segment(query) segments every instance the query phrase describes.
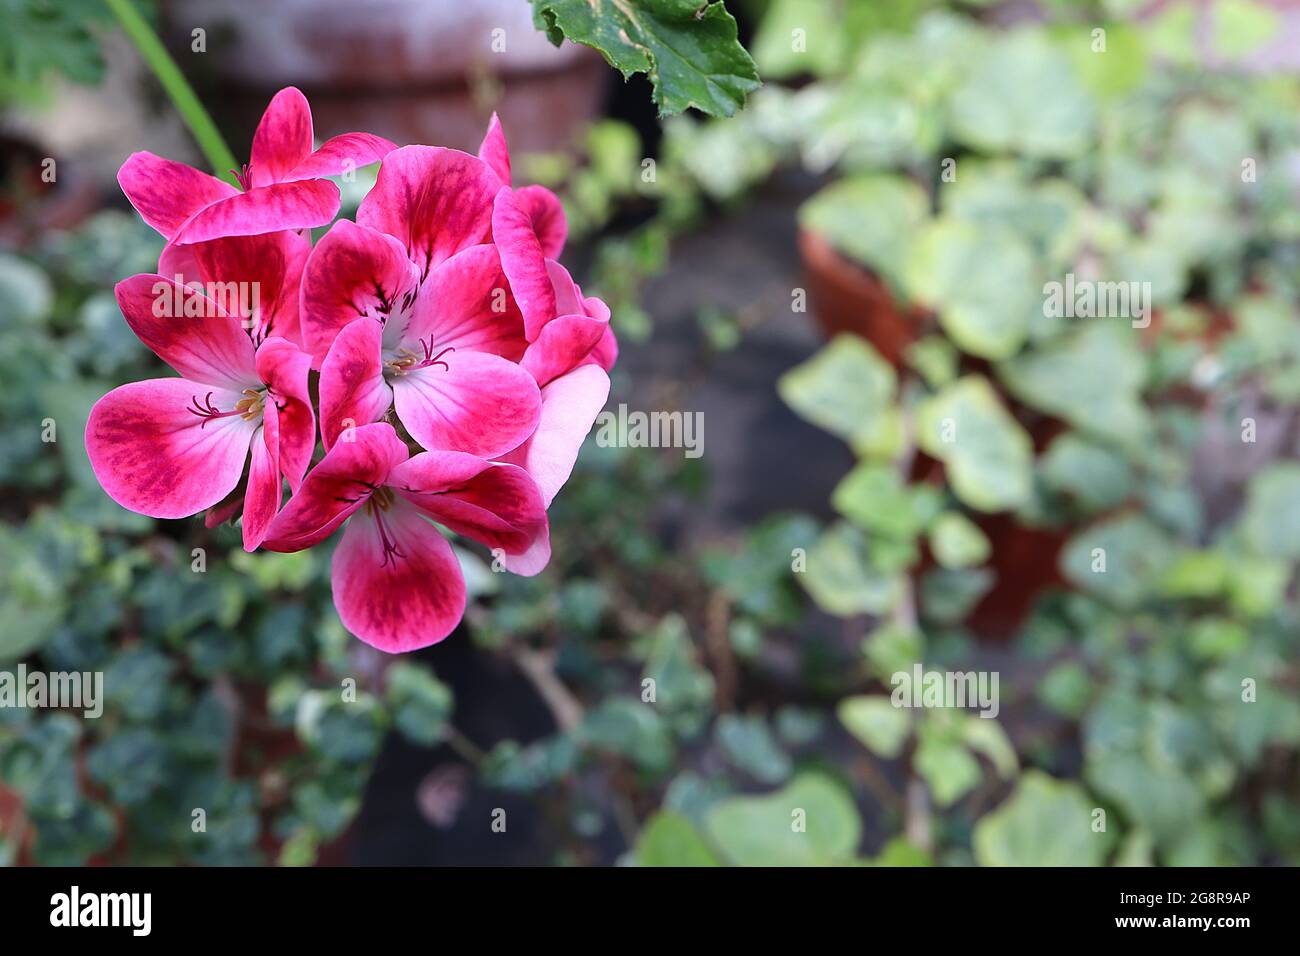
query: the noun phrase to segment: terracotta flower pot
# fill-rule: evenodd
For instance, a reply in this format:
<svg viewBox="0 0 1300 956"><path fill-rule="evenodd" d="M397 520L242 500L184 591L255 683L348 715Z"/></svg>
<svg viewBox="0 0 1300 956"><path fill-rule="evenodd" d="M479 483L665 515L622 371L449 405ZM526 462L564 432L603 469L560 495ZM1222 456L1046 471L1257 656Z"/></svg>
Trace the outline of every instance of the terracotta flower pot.
<svg viewBox="0 0 1300 956"><path fill-rule="evenodd" d="M880 276L841 255L824 237L802 228L797 239L807 279L813 314L826 337L846 332L858 335L870 342L882 356L896 367L902 367L904 350L929 328L928 312L899 304Z"/></svg>
<svg viewBox="0 0 1300 956"><path fill-rule="evenodd" d="M166 7L166 36L181 67L199 83L214 87L206 98L227 126L249 136L273 92L287 85L299 86L310 99L318 138L358 128L386 136L399 144L426 143L472 150L477 147L491 111L499 111L509 132L513 151L554 150L570 146L603 104L608 68L595 50L569 43L557 49L533 26L529 4L515 0L297 0L172 0ZM205 29L206 52L194 52L194 29ZM231 144L238 155L248 144L238 141Z"/></svg>

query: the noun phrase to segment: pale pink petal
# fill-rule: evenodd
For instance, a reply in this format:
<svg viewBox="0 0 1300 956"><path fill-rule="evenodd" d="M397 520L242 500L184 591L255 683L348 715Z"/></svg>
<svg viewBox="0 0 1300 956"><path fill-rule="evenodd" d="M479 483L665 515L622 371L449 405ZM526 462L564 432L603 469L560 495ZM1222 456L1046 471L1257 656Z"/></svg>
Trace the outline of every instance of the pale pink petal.
<svg viewBox="0 0 1300 956"><path fill-rule="evenodd" d="M536 482L548 507L571 473L581 446L608 397L609 379L602 369L594 365L585 365L555 380L542 389L542 411L536 431L529 441L501 459L522 466Z"/></svg>
<svg viewBox="0 0 1300 956"><path fill-rule="evenodd" d="M298 551L323 541L369 499L370 495L384 483L394 467L407 458L407 449L392 427L384 423L358 426L351 434L351 440L339 441L307 475L299 489L272 522L262 546L273 551Z"/></svg>
<svg viewBox="0 0 1300 956"><path fill-rule="evenodd" d="M126 321L142 342L185 378L201 383L237 391L261 384L256 372L254 347L238 319L227 315L216 302L195 290L158 275L139 274L122 281L115 288L116 298Z"/></svg>
<svg viewBox="0 0 1300 956"><path fill-rule="evenodd" d="M540 573L548 564L552 554L549 533L549 526L545 525L527 549L519 553L512 553L507 551L503 564L508 571L521 576L530 577Z"/></svg>
<svg viewBox="0 0 1300 956"><path fill-rule="evenodd" d="M352 518L334 555L331 576L334 602L344 626L361 640L387 653L402 653L437 643L451 633L463 617L467 593L459 564L446 538L413 507L399 499L386 509L370 508Z"/></svg>
<svg viewBox="0 0 1300 956"><path fill-rule="evenodd" d="M256 361L259 378L269 387L267 401L277 408L279 466L292 492L296 492L308 467L315 445L315 419L308 383L311 361L309 356L287 340L275 337L265 341L258 350Z"/></svg>
<svg viewBox="0 0 1300 956"><path fill-rule="evenodd" d="M340 330L362 316L384 321L392 315L405 315L411 307L419 284L418 271L399 242L389 235L340 219L320 240L312 251L303 273L301 296L301 316L304 344L318 368Z"/></svg>
<svg viewBox="0 0 1300 956"><path fill-rule="evenodd" d="M498 186L495 175L481 160L460 151L438 147L406 146L387 154L381 165L376 184L358 207L356 223L390 234L402 242L424 277L436 265L465 248L488 241L491 235L492 201Z"/></svg>
<svg viewBox="0 0 1300 956"><path fill-rule="evenodd" d="M281 177L281 181L292 181L344 174L381 160L397 146L385 138L366 133L353 132L332 137L285 176Z"/></svg>
<svg viewBox="0 0 1300 956"><path fill-rule="evenodd" d="M148 380L124 385L108 393L91 408L86 431L86 449L94 473L107 494L124 508L157 518L178 518L193 515L222 501L234 489L242 476L251 438L261 420L249 421L238 415L209 419L190 411L197 404L229 412L242 394L177 378Z"/></svg>
<svg viewBox="0 0 1300 956"><path fill-rule="evenodd" d="M509 152L505 136L498 115L494 112L491 117L489 125L478 151L478 156L496 175L501 185L507 186L511 185L512 177Z"/></svg>
<svg viewBox="0 0 1300 956"><path fill-rule="evenodd" d="M178 247L191 250L205 289L228 314L239 317L256 342L271 336L282 337L296 344L301 341L299 314L299 287L304 266L311 251L310 240L295 232L281 231L253 236L234 236Z"/></svg>
<svg viewBox="0 0 1300 956"><path fill-rule="evenodd" d="M561 201L550 189L540 185L529 185L515 191L515 199L528 215L544 255L549 259L557 259L561 254L567 238L567 221Z"/></svg>
<svg viewBox="0 0 1300 956"><path fill-rule="evenodd" d="M117 178L122 190L146 223L170 240L186 221L205 206L238 194L234 187L223 181L184 164L159 157L142 150L131 155L119 170Z"/></svg>
<svg viewBox="0 0 1300 956"><path fill-rule="evenodd" d="M530 341L535 339L543 326L557 315L556 297L541 248L528 214L514 199L509 188L504 187L496 194L492 218L492 236L499 250L503 269L524 318L526 338Z"/></svg>
<svg viewBox="0 0 1300 956"><path fill-rule="evenodd" d="M202 208L181 226L174 237L176 243L196 243L229 236L255 235L289 229L295 230L322 226L332 221L338 211L341 199L338 187L328 180L314 179L288 183L278 183L259 187L221 199Z"/></svg>
<svg viewBox="0 0 1300 956"><path fill-rule="evenodd" d="M432 271L422 287L414 308L414 315L402 339L409 347L428 340L437 352L447 347L493 353L518 362L527 346L524 334L522 317L513 299L495 245L485 244L470 247L449 258Z"/></svg>
<svg viewBox="0 0 1300 956"><path fill-rule="evenodd" d="M283 181L288 173L305 160L311 154L313 143L313 129L311 112L306 98L296 87L286 87L275 94L263 115L255 131L251 148L249 169L254 187L260 187Z"/></svg>
<svg viewBox="0 0 1300 956"><path fill-rule="evenodd" d="M521 363L534 377L541 387L582 364L601 341L608 326L606 322L580 315L560 316L546 324L537 338L528 348Z"/></svg>
<svg viewBox="0 0 1300 956"><path fill-rule="evenodd" d="M325 448L330 449L344 431L381 420L393 403L393 392L384 379L381 351L383 329L381 324L373 319L361 318L348 325L336 338L322 366L319 382L321 432Z"/></svg>
<svg viewBox="0 0 1300 956"><path fill-rule="evenodd" d="M518 365L498 356L469 351L447 355L444 359L448 367L432 366L403 374L393 380L393 400L397 415L412 437L427 450L465 451L483 458L494 458L518 446L532 433L538 421L540 398L538 387L530 374Z"/></svg>
<svg viewBox="0 0 1300 956"><path fill-rule="evenodd" d="M495 464L465 453L437 451L417 454L394 469L388 480L389 486L425 513L457 534L471 538L491 548L517 554L526 551L546 528L546 511L537 486L524 470L513 465Z"/></svg>
<svg viewBox="0 0 1300 956"><path fill-rule="evenodd" d="M255 433L252 442L252 453L243 511L242 528L243 545L246 551L254 551L264 539L269 526L279 509L282 498L282 481L279 457L280 438L278 428L278 414L273 403L264 406L263 427Z"/></svg>

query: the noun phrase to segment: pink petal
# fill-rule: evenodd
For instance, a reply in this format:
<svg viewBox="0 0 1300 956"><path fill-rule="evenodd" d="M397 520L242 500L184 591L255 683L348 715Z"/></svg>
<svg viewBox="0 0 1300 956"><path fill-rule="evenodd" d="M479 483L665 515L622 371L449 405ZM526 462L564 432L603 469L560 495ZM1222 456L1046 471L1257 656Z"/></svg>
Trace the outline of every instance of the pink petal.
<svg viewBox="0 0 1300 956"><path fill-rule="evenodd" d="M335 605L345 627L362 641L388 653L402 653L437 643L451 633L463 617L466 603L465 585L458 561L445 537L411 505L399 500L386 510L370 509L352 518L333 557L331 578Z"/></svg>
<svg viewBox="0 0 1300 956"><path fill-rule="evenodd" d="M340 330L362 316L380 319L399 309L408 296L413 299L419 282L418 271L399 242L389 235L340 219L320 240L312 251L304 269L301 292L301 314L304 343L318 368Z"/></svg>
<svg viewBox="0 0 1300 956"><path fill-rule="evenodd" d="M174 237L176 243L196 243L229 236L255 235L289 229L297 230L325 225L337 214L341 199L338 187L328 180L314 179L296 182L271 184L232 195L204 207L181 226Z"/></svg>
<svg viewBox="0 0 1300 956"><path fill-rule="evenodd" d="M495 175L483 162L463 152L439 147L405 146L388 154L381 165L376 184L359 206L355 222L392 235L404 244L410 257L420 269L422 278L435 266L466 247L488 241L491 234L492 200L498 186Z"/></svg>
<svg viewBox="0 0 1300 956"><path fill-rule="evenodd" d="M446 347L492 353L517 362L521 358L527 345L523 332L523 319L513 299L495 245L486 244L469 247L446 260L432 271L421 289L411 322L402 338L409 347L431 339L436 352Z"/></svg>
<svg viewBox="0 0 1300 956"><path fill-rule="evenodd" d="M281 181L291 181L343 174L381 160L390 152L398 147L393 142L373 134L354 132L338 135L330 139L283 177Z"/></svg>
<svg viewBox="0 0 1300 956"><path fill-rule="evenodd" d="M379 421L393 404L393 392L384 379L381 352L383 328L379 322L368 318L360 318L349 324L336 338L321 368L319 383L320 410L322 438L326 449L332 448L339 436L349 429Z"/></svg>
<svg viewBox="0 0 1300 956"><path fill-rule="evenodd" d="M181 163L162 158L142 150L131 155L119 170L117 178L122 190L146 223L170 240L185 221L206 206L239 193L228 183Z"/></svg>
<svg viewBox="0 0 1300 956"><path fill-rule="evenodd" d="M600 342L609 323L579 315L560 316L545 325L537 339L528 348L521 363L534 377L540 387L581 365Z"/></svg>
<svg viewBox="0 0 1300 956"><path fill-rule="evenodd" d="M275 94L263 115L255 131L250 155L250 170L253 187L261 187L285 180L287 174L306 159L312 153L313 129L310 108L305 96L295 87L286 87Z"/></svg>
<svg viewBox="0 0 1300 956"><path fill-rule="evenodd" d="M507 570L520 576L531 577L541 572L548 564L552 553L549 534L549 526L545 525L542 530L527 549L519 553L508 552L503 563Z"/></svg>
<svg viewBox="0 0 1300 956"><path fill-rule="evenodd" d="M299 489L272 522L262 546L270 550L290 552L310 547L324 540L368 500L373 491L383 484L394 467L407 458L407 449L392 427L384 423L358 426L352 433L352 440L339 441L307 475Z"/></svg>
<svg viewBox="0 0 1300 956"><path fill-rule="evenodd" d="M279 467L295 494L307 469L315 446L315 419L308 383L311 361L309 356L287 340L275 337L265 341L259 349L256 358L258 376L269 388L268 401L274 404L277 410Z"/></svg>
<svg viewBox="0 0 1300 956"><path fill-rule="evenodd" d="M528 214L515 200L508 188L504 187L496 194L492 218L492 236L500 252L503 269L509 280L512 292L524 317L526 338L531 341L536 338L544 324L556 316L557 303L543 253Z"/></svg>
<svg viewBox="0 0 1300 956"><path fill-rule="evenodd" d="M531 375L520 366L498 356L466 350L445 356L448 368L432 366L403 374L393 380L393 400L398 416L412 437L427 450L465 451L483 458L497 457L521 444L535 430L540 410L540 393Z"/></svg>
<svg viewBox="0 0 1300 956"><path fill-rule="evenodd" d="M607 325L600 341L588 357L587 361L598 366L607 372L612 369L617 360L619 352L618 343L612 328Z"/></svg>
<svg viewBox="0 0 1300 956"><path fill-rule="evenodd" d="M529 185L515 191L515 199L528 215L545 257L549 259L557 259L561 254L567 238L567 221L561 201L552 191L541 185Z"/></svg>
<svg viewBox="0 0 1300 956"><path fill-rule="evenodd" d="M110 497L127 509L157 518L178 518L193 515L222 501L240 481L252 436L260 422L244 420L240 415L208 419L190 412L191 403L207 400L222 411L230 411L243 396L238 392L174 378L129 383L110 392L92 406L86 430L86 450L97 479Z"/></svg>
<svg viewBox="0 0 1300 956"><path fill-rule="evenodd" d="M571 473L581 446L608 397L609 379L605 372L595 365L587 365L574 370L550 383L542 389L542 411L536 431L529 441L501 460L522 466L536 482L548 507Z"/></svg>
<svg viewBox="0 0 1300 956"><path fill-rule="evenodd" d="M227 315L217 303L195 290L158 275L139 274L122 281L114 288L118 304L127 322L140 340L181 375L195 382L237 391L258 385L253 345L238 319Z"/></svg>
<svg viewBox="0 0 1300 956"><path fill-rule="evenodd" d="M457 534L472 538L491 548L517 554L526 551L546 528L546 512L537 486L524 470L512 465L494 464L465 453L438 451L417 454L394 469L388 481L390 487L425 513Z"/></svg>
<svg viewBox="0 0 1300 956"><path fill-rule="evenodd" d="M244 503L242 530L243 545L246 551L254 551L261 543L273 518L279 510L282 497L282 478L280 473L278 415L274 404L267 404L264 408L263 427L253 435L252 457Z"/></svg>
<svg viewBox="0 0 1300 956"><path fill-rule="evenodd" d="M178 247L191 250L205 288L216 295L227 314L238 316L255 341L262 341L269 336L279 336L297 344L301 339L299 316L299 288L304 267L312 247L308 239L290 230L253 236L234 236Z"/></svg>
<svg viewBox="0 0 1300 956"><path fill-rule="evenodd" d="M194 246L178 245L169 241L160 254L158 264L158 273L183 284L202 283L202 278L197 260L194 254Z"/></svg>
<svg viewBox="0 0 1300 956"><path fill-rule="evenodd" d="M498 115L494 112L490 118L489 125L478 151L478 158L488 165L498 178L500 185L509 186L512 180L509 152L505 136Z"/></svg>

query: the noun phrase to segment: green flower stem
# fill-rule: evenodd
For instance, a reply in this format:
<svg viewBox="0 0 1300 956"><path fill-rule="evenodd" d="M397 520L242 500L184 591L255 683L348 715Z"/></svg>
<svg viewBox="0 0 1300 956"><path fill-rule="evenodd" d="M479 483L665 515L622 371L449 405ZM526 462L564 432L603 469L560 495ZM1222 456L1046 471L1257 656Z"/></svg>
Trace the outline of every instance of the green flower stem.
<svg viewBox="0 0 1300 956"><path fill-rule="evenodd" d="M233 185L238 184L231 172L237 165L233 154L186 79L155 33L129 0L105 0L106 4L130 38L169 96L216 174Z"/></svg>

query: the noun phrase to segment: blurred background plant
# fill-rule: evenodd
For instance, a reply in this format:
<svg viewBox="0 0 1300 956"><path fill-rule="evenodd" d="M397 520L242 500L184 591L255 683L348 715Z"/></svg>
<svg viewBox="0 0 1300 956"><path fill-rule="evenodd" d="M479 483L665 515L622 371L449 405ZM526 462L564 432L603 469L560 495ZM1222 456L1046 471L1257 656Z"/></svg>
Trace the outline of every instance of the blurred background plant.
<svg viewBox="0 0 1300 956"><path fill-rule="evenodd" d="M384 659L344 634L328 602L328 555L243 555L236 530L139 518L112 505L93 482L79 440L90 403L115 383L157 372L120 318L109 290L121 276L155 268L157 241L122 207L23 230L0 261L0 484L3 488L0 666L106 671L105 717L0 709L0 829L9 862L480 862L692 864L1234 864L1300 862L1300 709L1295 571L1300 543L1300 329L1295 322L1300 65L1276 54L1300 22L1287 3L1141 4L1125 0L1028 4L758 0L728 5L766 83L736 115L655 117L677 101L638 77L597 105L489 58L464 64L461 85L379 133L460 145L459 109L475 122L544 94L548 114L580 117L564 130L527 132L515 176L560 190L572 225L566 265L611 306L624 348L609 406L703 412L707 452L588 445L553 513L554 562L539 579L492 574L480 554L461 552L474 597L465 625L444 644L406 659ZM892 675L926 669L1000 674L999 716L890 705ZM1149 281L1151 322L1045 316L1045 282ZM195 85L223 82L218 28L159 4L158 21ZM111 53L105 96L121 112L167 112L146 85L113 82L114 39L89 31ZM55 128L67 94L44 79L45 118L20 130ZM237 154L252 128L233 107L222 123ZM214 57L187 56L193 25L208 25ZM343 182L346 215L370 182ZM232 94L263 103L271 88Z"/></svg>

